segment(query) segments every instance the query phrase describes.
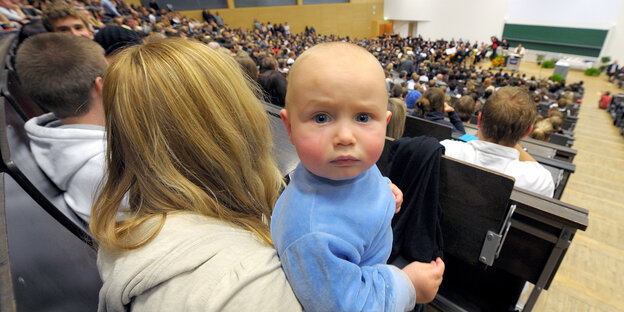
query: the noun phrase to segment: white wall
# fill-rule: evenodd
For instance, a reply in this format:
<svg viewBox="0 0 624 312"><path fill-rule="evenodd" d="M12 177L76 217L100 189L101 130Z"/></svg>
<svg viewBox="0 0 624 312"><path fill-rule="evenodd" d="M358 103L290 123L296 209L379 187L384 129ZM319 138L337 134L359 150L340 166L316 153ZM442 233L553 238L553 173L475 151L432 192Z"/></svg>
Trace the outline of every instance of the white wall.
<svg viewBox="0 0 624 312"><path fill-rule="evenodd" d="M508 5L508 0L473 0L469 1L451 0L438 1L434 0L384 0L384 15L388 20L399 21L418 21L417 32L413 35L420 34L425 38L438 39L438 38L457 39L461 38L465 40L489 42L490 36L502 34L504 19Z"/></svg>
<svg viewBox="0 0 624 312"><path fill-rule="evenodd" d="M429 20L429 12L431 12L431 4L436 2L429 0L384 0L384 17L388 17L388 19L395 20L420 21Z"/></svg>
<svg viewBox="0 0 624 312"><path fill-rule="evenodd" d="M618 60L620 64L624 63L624 4L619 8L616 20L614 24L611 28L601 54L603 56L610 56L612 60Z"/></svg>
<svg viewBox="0 0 624 312"><path fill-rule="evenodd" d="M609 34L603 47L602 56L610 56L624 64L624 11L623 0L474 0L470 1L462 0L384 0L384 14L387 19L395 22L402 21L418 21L417 31L414 35L421 34L424 38L438 39L436 38L474 40L489 42L490 36L495 35L501 38L505 22L513 23L584 28L609 29Z"/></svg>
<svg viewBox="0 0 624 312"><path fill-rule="evenodd" d="M593 28L604 29L609 27L616 21L621 2L621 0L514 0L507 0L509 3L509 9L507 13L508 22L516 22L528 24L585 28Z"/></svg>
<svg viewBox="0 0 624 312"><path fill-rule="evenodd" d="M393 33L398 34L402 37L407 37L409 33L409 26L410 22L406 21L394 21L393 24Z"/></svg>

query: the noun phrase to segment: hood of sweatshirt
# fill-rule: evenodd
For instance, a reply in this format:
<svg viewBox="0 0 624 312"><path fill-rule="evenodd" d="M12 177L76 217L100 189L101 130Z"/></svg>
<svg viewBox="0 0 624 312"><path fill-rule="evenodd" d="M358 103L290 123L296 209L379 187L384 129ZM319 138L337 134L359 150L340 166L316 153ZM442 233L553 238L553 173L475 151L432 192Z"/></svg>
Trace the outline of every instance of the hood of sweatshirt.
<svg viewBox="0 0 624 312"><path fill-rule="evenodd" d="M30 140L31 151L37 163L45 173L62 191L66 192L64 196L69 206L78 212L81 216L87 220L91 207L91 202L96 187L102 179L105 163L105 127L93 125L63 125L51 112L31 119L24 126Z"/></svg>

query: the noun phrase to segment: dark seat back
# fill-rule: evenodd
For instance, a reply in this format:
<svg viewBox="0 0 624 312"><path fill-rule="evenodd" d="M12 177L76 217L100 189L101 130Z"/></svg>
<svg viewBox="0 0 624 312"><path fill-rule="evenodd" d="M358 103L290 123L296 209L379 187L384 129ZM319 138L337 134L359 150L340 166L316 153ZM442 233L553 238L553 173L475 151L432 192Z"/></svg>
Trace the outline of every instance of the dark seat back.
<svg viewBox="0 0 624 312"><path fill-rule="evenodd" d="M509 208L508 202L515 183L513 178L493 171L445 156L443 156L440 165L440 204L443 210L442 228L445 246L445 254L450 254L467 263L478 266L480 253L488 231L498 233L501 229Z"/></svg>
<svg viewBox="0 0 624 312"><path fill-rule="evenodd" d="M14 107L22 116L24 120L39 116L44 113L47 112L34 102L23 89L17 74L14 70L6 70L6 86L2 85L3 95Z"/></svg>
<svg viewBox="0 0 624 312"><path fill-rule="evenodd" d="M569 137L570 136L554 133L553 133L550 138L549 142L555 144L563 146L570 147L573 145L574 139L575 138Z"/></svg>
<svg viewBox="0 0 624 312"><path fill-rule="evenodd" d="M471 117L469 121L470 124L477 125L478 123L478 115L475 115L471 116Z"/></svg>
<svg viewBox="0 0 624 312"><path fill-rule="evenodd" d="M1 297L0 304L1 311L14 311L15 305L18 311L96 311L98 302L98 294L102 284L96 267L96 252L48 214L13 178L5 173L0 173L0 191L3 195L0 204L0 229L2 224L6 226L6 231L0 231L0 250L0 279L0 293Z"/></svg>
<svg viewBox="0 0 624 312"><path fill-rule="evenodd" d="M402 137L407 137L428 136L433 137L440 141L447 139L451 139L452 127L427 120L422 118L411 116L407 116L405 123L405 130Z"/></svg>

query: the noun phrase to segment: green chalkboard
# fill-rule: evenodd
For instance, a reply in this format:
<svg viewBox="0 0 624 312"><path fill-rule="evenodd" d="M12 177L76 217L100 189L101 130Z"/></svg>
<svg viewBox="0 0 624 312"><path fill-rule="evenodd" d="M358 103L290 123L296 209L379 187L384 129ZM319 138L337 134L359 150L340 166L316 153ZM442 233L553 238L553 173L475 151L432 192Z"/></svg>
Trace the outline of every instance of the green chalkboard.
<svg viewBox="0 0 624 312"><path fill-rule="evenodd" d="M511 46L516 46L519 42L529 49L572 54L587 56L598 57L607 35L608 30L602 29L593 29L545 26L514 24L505 24L502 38L507 39Z"/></svg>

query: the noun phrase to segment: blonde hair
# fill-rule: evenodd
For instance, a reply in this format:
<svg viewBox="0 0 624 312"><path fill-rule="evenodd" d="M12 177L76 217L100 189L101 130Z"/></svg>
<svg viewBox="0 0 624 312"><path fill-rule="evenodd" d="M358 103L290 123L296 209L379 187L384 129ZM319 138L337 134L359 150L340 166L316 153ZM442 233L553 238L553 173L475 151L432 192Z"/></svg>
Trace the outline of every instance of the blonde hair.
<svg viewBox="0 0 624 312"><path fill-rule="evenodd" d="M536 123L534 126L533 132L531 133L531 137L534 139L544 141L548 141L554 131L554 129L552 123L547 118Z"/></svg>
<svg viewBox="0 0 624 312"><path fill-rule="evenodd" d="M405 126L406 114L406 107L404 103L400 99L396 98L389 98L388 103L388 109L392 114L389 122L387 126L386 136L391 137L396 139L402 137L404 130Z"/></svg>
<svg viewBox="0 0 624 312"><path fill-rule="evenodd" d="M557 132L561 130L563 123L563 119L559 116L553 116L547 119L551 120L550 121L552 125L555 132Z"/></svg>
<svg viewBox="0 0 624 312"><path fill-rule="evenodd" d="M272 155L272 138L267 116L258 98L259 90L243 73L238 63L231 57L218 52L201 43L179 39L166 39L127 48L116 56L105 75L103 97L106 116L107 142L107 177L93 208L90 229L101 247L111 249L129 249L138 248L150 242L160 231L168 214L179 211L188 211L219 219L252 232L268 244L272 244L269 226L272 209L283 181ZM119 222L116 217L126 192L129 200L130 216Z"/></svg>

